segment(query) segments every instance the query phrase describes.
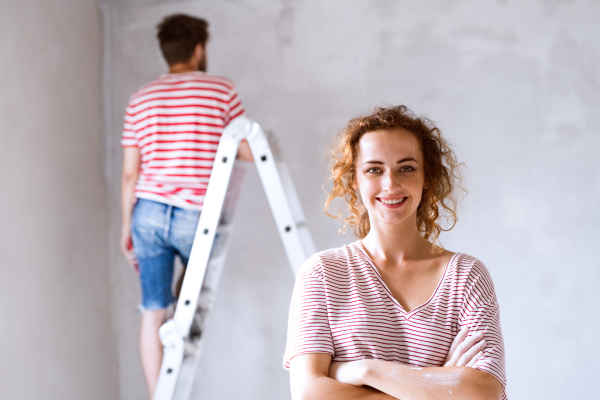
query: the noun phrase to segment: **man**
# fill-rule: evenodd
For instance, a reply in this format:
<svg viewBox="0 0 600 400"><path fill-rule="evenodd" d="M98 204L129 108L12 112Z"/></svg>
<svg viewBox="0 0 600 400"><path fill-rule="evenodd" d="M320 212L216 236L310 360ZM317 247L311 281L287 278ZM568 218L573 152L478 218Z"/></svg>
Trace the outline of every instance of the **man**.
<svg viewBox="0 0 600 400"><path fill-rule="evenodd" d="M161 76L137 90L130 98L126 113L122 141L124 156L122 180L122 217L121 250L131 265L139 269L143 307L140 332L140 350L143 369L151 399L153 396L161 365L163 350L158 334L159 328L165 320L168 306L175 301L171 291L174 257L179 256L185 266L188 262L194 235L220 138L225 127L230 121L244 114L244 108L231 81L225 78L206 74L206 45L209 39L208 24L205 20L185 15L173 15L165 18L157 27L161 51L169 66L169 73ZM237 158L247 161L253 161L248 142L242 142Z"/></svg>

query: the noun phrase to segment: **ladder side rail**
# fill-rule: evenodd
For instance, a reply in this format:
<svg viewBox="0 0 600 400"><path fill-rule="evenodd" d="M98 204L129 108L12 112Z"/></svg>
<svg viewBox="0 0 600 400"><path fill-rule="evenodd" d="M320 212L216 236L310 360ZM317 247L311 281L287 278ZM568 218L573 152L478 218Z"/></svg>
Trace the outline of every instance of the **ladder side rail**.
<svg viewBox="0 0 600 400"><path fill-rule="evenodd" d="M220 226L217 232L219 236L215 238L213 249L200 294L199 298L199 302L195 317L200 333L200 337L195 341L196 349L193 353L184 357L180 370L179 377L173 398L179 400L189 400L194 387L194 383L201 355L205 340L203 333L213 309L214 303L217 293L221 273L226 258L227 250L231 241L231 226L225 227L229 229L222 230ZM220 251L216 247L221 247L219 256L214 254Z"/></svg>
<svg viewBox="0 0 600 400"><path fill-rule="evenodd" d="M224 202L233 166L239 145L239 141L224 135L220 142L212 172L195 236L175 313L173 318L181 329L181 333L186 336L191 326L203 280L210 257L215 236L219 223Z"/></svg>
<svg viewBox="0 0 600 400"><path fill-rule="evenodd" d="M179 369L183 360L184 350L184 343L183 338L179 336L175 330L175 325L172 320L164 324L161 328L161 332L160 336L163 343L164 349L163 357L159 377L153 398L153 400L172 400L179 374Z"/></svg>
<svg viewBox="0 0 600 400"><path fill-rule="evenodd" d="M248 139L257 168L282 241L294 274L298 271L309 256L304 248L300 234L280 177L277 168L275 160L272 153L266 136L260 125L254 123Z"/></svg>
<svg viewBox="0 0 600 400"><path fill-rule="evenodd" d="M297 193L288 167L287 168L287 164L282 161L277 161L276 159L276 164L280 178L282 182L286 195L296 222L298 224L302 224L306 222L306 219Z"/></svg>
<svg viewBox="0 0 600 400"><path fill-rule="evenodd" d="M314 242L306 224L306 220L299 197L294 184L288 166L283 162L277 162L277 165L281 180L293 214L295 218L303 245L306 253L309 256L317 252Z"/></svg>
<svg viewBox="0 0 600 400"><path fill-rule="evenodd" d="M174 317L160 328L159 333L164 346L164 353L157 385L153 400L172 400L176 387L184 352L184 338L188 335L194 316L198 299L208 264L226 193L240 141L247 134L248 128L247 123L237 124L233 121L224 131L220 141L208 186L203 207L191 251Z"/></svg>
<svg viewBox="0 0 600 400"><path fill-rule="evenodd" d="M298 197L288 172L283 171L283 179L280 175L268 140L260 125L243 116L231 122L224 131L218 149L197 230L174 318L163 325L159 332L164 348L164 355L154 400L172 400L174 395L184 355L184 338L188 336L197 307L198 302L212 257L213 245L217 231L221 223L228 223L221 220L226 196L234 162L240 142L244 138L248 139L277 227L293 271L295 275L305 261L314 251L314 245L310 233L304 223L304 217ZM185 398L189 397L191 385L182 390ZM203 343L201 339L195 356L199 357ZM292 206L300 207L295 214ZM194 359L195 367L199 359Z"/></svg>

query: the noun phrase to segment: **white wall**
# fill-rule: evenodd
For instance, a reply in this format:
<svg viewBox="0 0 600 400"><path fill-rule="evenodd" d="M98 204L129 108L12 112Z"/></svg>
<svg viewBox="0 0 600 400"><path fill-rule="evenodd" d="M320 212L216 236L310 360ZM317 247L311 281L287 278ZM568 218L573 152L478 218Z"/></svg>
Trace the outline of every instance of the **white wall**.
<svg viewBox="0 0 600 400"><path fill-rule="evenodd" d="M122 399L142 399L144 391L137 353L137 319L134 308L140 297L135 277L128 272L118 252L118 178L120 171L119 139L123 111L130 92L166 70L155 41L155 26L166 13L185 12L209 18L213 40L208 47L210 72L233 78L251 116L276 133L283 153L292 172L319 250L353 240L336 234L337 225L322 214L324 195L320 187L326 176L323 150L350 117L382 104L404 104L436 120L469 168L468 191L458 227L441 238L448 249L469 253L483 260L492 273L501 305L511 399L535 399L592 398L600 353L595 343L599 326L597 315L600 271L595 251L599 240L600 146L600 3L593 0L554 1L530 0L379 1L354 2L342 1L211 0L178 2L123 2L105 7L106 59L107 152L111 211L111 268L114 286ZM287 309L293 282L256 174L249 175L235 233L239 251L229 257L207 340L200 381L203 398L289 399L288 377L280 365L285 343Z"/></svg>
<svg viewBox="0 0 600 400"><path fill-rule="evenodd" d="M110 316L111 292L108 277L107 248L108 223L107 190L101 167L102 140L101 83L102 39L99 10L94 0L23 0L2 2L0 13L0 154L0 226L0 359L0 399L19 399L113 399L117 397L117 360Z"/></svg>

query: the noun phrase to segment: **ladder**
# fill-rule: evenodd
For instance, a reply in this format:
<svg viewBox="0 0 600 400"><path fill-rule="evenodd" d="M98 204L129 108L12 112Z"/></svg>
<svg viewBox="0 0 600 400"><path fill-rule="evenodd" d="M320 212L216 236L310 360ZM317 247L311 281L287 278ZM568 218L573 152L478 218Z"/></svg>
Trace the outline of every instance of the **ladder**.
<svg viewBox="0 0 600 400"><path fill-rule="evenodd" d="M158 381L153 400L186 400L190 398L203 344L203 331L215 299L217 287L230 239L234 212L241 187L244 168L234 164L240 142L244 139L248 140L271 209L290 264L295 275L307 258L315 252L315 247L306 225L301 206L287 167L279 160L276 143L272 137L268 137L259 124L245 117L238 117L225 128L219 144L190 256L174 316L160 328L159 335L164 348L164 353Z"/></svg>

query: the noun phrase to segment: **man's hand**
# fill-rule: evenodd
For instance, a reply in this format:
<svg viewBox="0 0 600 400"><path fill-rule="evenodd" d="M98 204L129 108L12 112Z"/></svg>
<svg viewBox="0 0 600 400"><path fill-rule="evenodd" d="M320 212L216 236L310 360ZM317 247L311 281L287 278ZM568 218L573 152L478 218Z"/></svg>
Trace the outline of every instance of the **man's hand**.
<svg viewBox="0 0 600 400"><path fill-rule="evenodd" d="M137 259L134 252L131 239L131 232L127 230L123 230L121 237L120 244L120 248L128 263L136 272L139 272L138 264Z"/></svg>
<svg viewBox="0 0 600 400"><path fill-rule="evenodd" d="M254 162L254 160L252 152L248 141L244 139L244 140L241 141L236 158L239 160L249 162Z"/></svg>
<svg viewBox="0 0 600 400"><path fill-rule="evenodd" d="M121 251L132 268L138 273L138 264L133 249L131 241L131 223L134 205L136 201L135 194L135 186L138 180L141 162L141 157L139 147L124 147L123 169L121 185L121 204L122 224L120 246Z"/></svg>
<svg viewBox="0 0 600 400"><path fill-rule="evenodd" d="M483 332L478 332L467 338L469 327L463 327L454 340L451 346L444 364L445 367L458 366L462 366L473 367L475 364L483 354L483 349L486 347L487 343L483 338Z"/></svg>

